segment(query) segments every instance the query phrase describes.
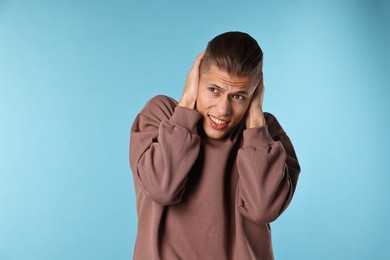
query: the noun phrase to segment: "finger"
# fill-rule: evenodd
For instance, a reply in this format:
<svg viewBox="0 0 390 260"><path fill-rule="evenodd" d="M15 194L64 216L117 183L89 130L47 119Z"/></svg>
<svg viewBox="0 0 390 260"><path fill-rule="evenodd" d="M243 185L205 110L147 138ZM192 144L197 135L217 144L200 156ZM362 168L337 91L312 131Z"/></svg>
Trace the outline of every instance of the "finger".
<svg viewBox="0 0 390 260"><path fill-rule="evenodd" d="M257 86L260 88L263 88L264 86L264 79L262 75Z"/></svg>
<svg viewBox="0 0 390 260"><path fill-rule="evenodd" d="M201 52L196 58L192 67L188 75L188 77L192 78L196 78L199 77L200 67L201 61L205 53L205 51Z"/></svg>
<svg viewBox="0 0 390 260"><path fill-rule="evenodd" d="M251 103L255 108L258 104L262 105L263 101L264 90L264 86L261 81L262 81L261 79L259 83L256 87L253 93Z"/></svg>
<svg viewBox="0 0 390 260"><path fill-rule="evenodd" d="M194 68L198 68L200 65L201 61L205 54L205 51L203 51L203 52L199 54L196 58L193 66Z"/></svg>
<svg viewBox="0 0 390 260"><path fill-rule="evenodd" d="M263 103L265 88L263 83L259 92L259 97L261 108L263 105Z"/></svg>
<svg viewBox="0 0 390 260"><path fill-rule="evenodd" d="M253 92L252 98L253 96L252 100L255 100L259 98L260 96L260 94L262 87L260 84L260 82L255 88Z"/></svg>

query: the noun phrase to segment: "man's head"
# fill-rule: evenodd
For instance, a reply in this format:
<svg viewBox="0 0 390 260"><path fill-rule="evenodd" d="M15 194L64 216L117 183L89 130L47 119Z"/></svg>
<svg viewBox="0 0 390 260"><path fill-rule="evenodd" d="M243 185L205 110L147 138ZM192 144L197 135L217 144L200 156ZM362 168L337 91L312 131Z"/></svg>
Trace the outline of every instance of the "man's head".
<svg viewBox="0 0 390 260"><path fill-rule="evenodd" d="M209 42L200 66L200 76L196 109L202 115L203 121L203 128L208 137L216 139L220 139L226 136L234 127L238 125L245 116L252 99L253 94L262 76L263 52L257 43L252 37L245 33L237 32L227 32L216 37Z"/></svg>
<svg viewBox="0 0 390 260"><path fill-rule="evenodd" d="M208 43L205 53L201 63L200 72L203 73L209 69L211 65L216 65L219 69L228 73L229 75L243 77L248 77L259 80L262 74L263 57L263 53L256 40L252 38L249 34L241 32L227 32L217 36Z"/></svg>

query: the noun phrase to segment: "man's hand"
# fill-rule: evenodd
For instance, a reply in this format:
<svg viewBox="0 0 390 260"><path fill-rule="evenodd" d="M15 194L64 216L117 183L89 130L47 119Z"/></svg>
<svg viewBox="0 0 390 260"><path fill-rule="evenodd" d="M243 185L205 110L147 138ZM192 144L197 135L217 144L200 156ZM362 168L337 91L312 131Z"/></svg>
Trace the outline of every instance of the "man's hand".
<svg viewBox="0 0 390 260"><path fill-rule="evenodd" d="M263 76L262 76L260 81L254 92L252 99L247 112L246 119L246 127L248 128L252 128L264 126L266 123L263 113L262 108L264 92L264 87Z"/></svg>
<svg viewBox="0 0 390 260"><path fill-rule="evenodd" d="M183 91L182 96L178 104L178 106L180 106L191 109L195 109L195 106L197 98L197 93L199 81L200 73L200 67L201 61L204 55L204 51L199 55L198 55L192 67L187 76L185 86Z"/></svg>

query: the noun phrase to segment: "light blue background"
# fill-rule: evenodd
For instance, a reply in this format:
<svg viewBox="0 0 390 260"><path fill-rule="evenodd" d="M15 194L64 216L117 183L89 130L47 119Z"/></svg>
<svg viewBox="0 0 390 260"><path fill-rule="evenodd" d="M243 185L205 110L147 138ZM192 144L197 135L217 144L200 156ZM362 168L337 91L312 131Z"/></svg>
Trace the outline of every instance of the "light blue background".
<svg viewBox="0 0 390 260"><path fill-rule="evenodd" d="M293 141L302 167L302 172L294 199L287 211L272 225L275 259L390 259L389 167L390 35L390 1L272 1L212 1L12 1L0 0L0 260L131 259L136 232L135 194L128 159L129 129L136 115L148 99L157 94L164 94L179 98L188 71L196 55L202 51L211 38L225 31L236 30L246 31L258 40L265 54L264 74L266 88L264 110L275 114Z"/></svg>

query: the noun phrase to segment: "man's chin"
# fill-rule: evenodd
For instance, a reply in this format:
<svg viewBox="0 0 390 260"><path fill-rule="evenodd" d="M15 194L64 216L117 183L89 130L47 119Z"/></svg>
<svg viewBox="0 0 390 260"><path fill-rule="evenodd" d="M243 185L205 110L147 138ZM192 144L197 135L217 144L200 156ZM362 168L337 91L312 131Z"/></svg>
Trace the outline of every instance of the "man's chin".
<svg viewBox="0 0 390 260"><path fill-rule="evenodd" d="M213 129L209 127L205 126L207 127L204 127L204 131L207 137L211 138L212 139L221 139L225 137L227 132L225 131Z"/></svg>

